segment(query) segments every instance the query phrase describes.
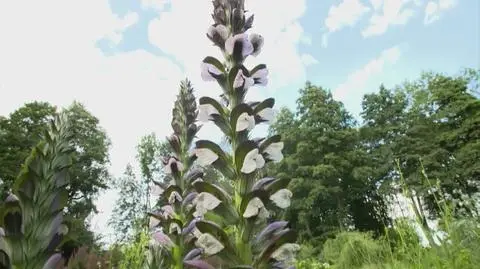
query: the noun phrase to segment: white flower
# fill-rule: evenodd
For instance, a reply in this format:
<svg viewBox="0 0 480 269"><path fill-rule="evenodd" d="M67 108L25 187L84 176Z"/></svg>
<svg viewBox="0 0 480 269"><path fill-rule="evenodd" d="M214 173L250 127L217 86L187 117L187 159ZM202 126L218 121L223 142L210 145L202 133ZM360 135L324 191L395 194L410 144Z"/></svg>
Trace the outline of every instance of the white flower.
<svg viewBox="0 0 480 269"><path fill-rule="evenodd" d="M210 104L200 104L198 108L199 110L198 115L197 117L199 121L203 122L207 122L212 119L211 115L216 114L220 114L218 110L213 106Z"/></svg>
<svg viewBox="0 0 480 269"><path fill-rule="evenodd" d="M228 30L225 25L219 24L217 26L213 26L213 25L209 27L207 34L211 39L214 39L216 34L224 41L228 38Z"/></svg>
<svg viewBox="0 0 480 269"><path fill-rule="evenodd" d="M242 173L246 173L247 174L252 173L255 169L259 169L263 167L265 165L265 161L263 157L259 152L257 148L255 148L246 154L241 171Z"/></svg>
<svg viewBox="0 0 480 269"><path fill-rule="evenodd" d="M255 126L255 120L254 116L249 115L248 113L244 112L238 117L236 125L236 132L238 132L242 131L246 129L248 130L252 130Z"/></svg>
<svg viewBox="0 0 480 269"><path fill-rule="evenodd" d="M255 73L251 74L251 78L254 80L254 84L258 84L264 86L266 86L268 83L268 75L269 73L267 68L266 67L256 71Z"/></svg>
<svg viewBox="0 0 480 269"><path fill-rule="evenodd" d="M149 228L151 229L157 226L160 222L161 221L156 218L151 216L150 215L149 222Z"/></svg>
<svg viewBox="0 0 480 269"><path fill-rule="evenodd" d="M164 189L157 185L153 185L152 188L151 193L152 191L152 195L157 196L159 196L163 194L164 190Z"/></svg>
<svg viewBox="0 0 480 269"><path fill-rule="evenodd" d="M204 233L200 235L195 243L196 246L203 249L205 254L205 255L209 256L214 255L218 253L224 249L224 247L222 243L218 241L215 237L208 233Z"/></svg>
<svg viewBox="0 0 480 269"><path fill-rule="evenodd" d="M170 167L174 164L176 164L178 171L182 171L183 169L183 164L175 159L176 158L171 157L168 162L165 166L164 168L164 172L167 174L171 174L172 172L172 167Z"/></svg>
<svg viewBox="0 0 480 269"><path fill-rule="evenodd" d="M264 218L268 217L269 214L260 198L256 197L254 197L254 198L250 200L244 213L243 212L243 217L246 218L250 218L258 215L260 218Z"/></svg>
<svg viewBox="0 0 480 269"><path fill-rule="evenodd" d="M168 201L170 204L174 204L176 202L174 201L182 202L182 197L177 191L173 191L170 195L168 199Z"/></svg>
<svg viewBox="0 0 480 269"><path fill-rule="evenodd" d="M181 228L178 223L174 222L171 222L169 228L169 232L170 234L174 233L181 234Z"/></svg>
<svg viewBox="0 0 480 269"><path fill-rule="evenodd" d="M241 52L243 58L253 53L254 49L253 45L252 44L248 38L247 34L238 34L236 35L231 37L227 39L225 45L225 49L228 54L232 55L234 51L234 47L240 45L242 50Z"/></svg>
<svg viewBox="0 0 480 269"><path fill-rule="evenodd" d="M234 88L238 88L243 87L243 89L247 89L254 85L255 83L255 81L253 77L249 77L244 74L242 69L240 69L237 73L237 74L234 80L233 86Z"/></svg>
<svg viewBox="0 0 480 269"><path fill-rule="evenodd" d="M275 113L274 112L273 108L267 107L261 110L262 111L257 112L257 115L262 118L262 119L266 121L266 123L270 123L274 118Z"/></svg>
<svg viewBox="0 0 480 269"><path fill-rule="evenodd" d="M197 161L200 166L205 166L210 165L217 160L219 156L211 150L207 148L196 148L194 151L194 152L197 157Z"/></svg>
<svg viewBox="0 0 480 269"><path fill-rule="evenodd" d="M259 34L254 33L250 35L250 40L254 48L254 50L252 53L253 56L257 56L260 52L262 47L263 47L264 41L264 37Z"/></svg>
<svg viewBox="0 0 480 269"><path fill-rule="evenodd" d="M282 149L283 151L284 143L282 142L277 142L269 145L264 151L264 152L268 154L268 158L275 162L280 162L283 158Z"/></svg>
<svg viewBox="0 0 480 269"><path fill-rule="evenodd" d="M287 243L285 244L284 244L275 251L271 256L273 258L278 261L288 262L293 260L295 258L294 255L299 249L300 251L300 246L297 244L291 243Z"/></svg>
<svg viewBox="0 0 480 269"><path fill-rule="evenodd" d="M166 247L172 247L174 244L168 236L163 233L164 232L159 231L159 232L154 233L153 237L161 246Z"/></svg>
<svg viewBox="0 0 480 269"><path fill-rule="evenodd" d="M216 79L213 75L218 76L222 74L222 71L212 64L202 62L201 67L201 76L204 81L215 81Z"/></svg>
<svg viewBox="0 0 480 269"><path fill-rule="evenodd" d="M165 219L174 218L175 214L173 207L170 205L166 205L161 208L162 210L162 215Z"/></svg>
<svg viewBox="0 0 480 269"><path fill-rule="evenodd" d="M279 208L285 209L289 207L291 202L290 200L293 195L291 191L287 189L280 189L272 195L270 196L270 200L274 202Z"/></svg>
<svg viewBox="0 0 480 269"><path fill-rule="evenodd" d="M221 202L218 198L211 194L206 192L202 192L194 199L193 204L195 205L196 211L193 213L194 217L201 217L210 210L212 210L216 208Z"/></svg>

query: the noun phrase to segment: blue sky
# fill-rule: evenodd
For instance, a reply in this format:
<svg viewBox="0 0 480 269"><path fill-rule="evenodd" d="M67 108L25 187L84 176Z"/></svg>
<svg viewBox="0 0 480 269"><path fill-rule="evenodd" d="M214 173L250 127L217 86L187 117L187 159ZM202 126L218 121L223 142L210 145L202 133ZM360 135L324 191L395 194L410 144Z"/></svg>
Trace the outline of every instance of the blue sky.
<svg viewBox="0 0 480 269"><path fill-rule="evenodd" d="M80 101L98 118L112 140L111 159L111 173L119 177L128 162L135 163L135 147L141 136L154 131L162 138L170 133L171 108L181 79L189 76L197 91L197 96L220 94L219 89L213 84L201 81L199 63L206 55L219 56L219 52L204 36L211 21L211 0L56 0L40 1L16 0L0 2L0 30L2 37L0 48L0 115L7 115L27 101L44 100L61 107L69 105L74 99ZM358 115L363 94L376 91L381 82L388 87L419 76L421 70L432 70L453 74L465 67L480 68L480 3L474 0L246 0L246 7L256 15L253 31L265 36L265 44L262 52L257 58L249 58L245 65L264 63L270 68L270 80L267 88L252 88L248 97L256 100L272 96L276 97L278 106L294 107L299 90L307 80L332 90L335 98L343 102L354 115ZM116 197L115 191L110 191L100 196L98 206L101 213L93 218L93 227L105 234L111 233L106 224ZM200 136L219 135L212 125L201 130Z"/></svg>

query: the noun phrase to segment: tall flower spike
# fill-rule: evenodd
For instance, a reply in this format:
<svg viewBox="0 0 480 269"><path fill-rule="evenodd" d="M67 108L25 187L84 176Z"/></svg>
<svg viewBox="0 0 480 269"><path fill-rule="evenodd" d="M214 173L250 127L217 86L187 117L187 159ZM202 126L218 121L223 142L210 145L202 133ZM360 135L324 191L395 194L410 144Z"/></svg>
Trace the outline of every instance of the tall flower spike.
<svg viewBox="0 0 480 269"><path fill-rule="evenodd" d="M71 159L70 155L73 150L70 145L72 136L66 115L62 114L55 119L41 141L32 151L14 184L12 192L2 206L1 217L5 226L1 229L4 233L0 237L0 268L54 268L62 262L62 255L56 252L61 245L62 241L67 239L68 228L63 217L63 210L66 205L66 187L69 183L68 169L71 165Z"/></svg>
<svg viewBox="0 0 480 269"><path fill-rule="evenodd" d="M193 234L197 229L190 229L189 225L194 220L193 201L197 197L197 193L191 188L190 182L192 178L198 179L202 174L196 173L193 168L193 160L190 153L191 145L199 129L196 123L198 115L196 99L193 94L193 90L190 81L186 80L181 82L179 93L175 102L172 114L173 115L172 126L174 132L168 139L173 151L173 156L165 156L164 161L165 183L154 182L160 185L162 192L159 198L159 209L155 212L150 213L150 227L152 230L152 237L154 244L149 248L151 256L160 257L160 264L151 265L163 268L184 268L184 262L190 259L196 259L198 255L194 256L188 255L195 247L195 238ZM191 230L186 233L182 232L189 229ZM168 255L160 255L163 253Z"/></svg>
<svg viewBox="0 0 480 269"><path fill-rule="evenodd" d="M202 78L207 81L216 81L222 88L223 92L219 101L211 97L201 97L199 119L204 122L213 122L224 134L231 149L228 153L220 145L208 140L198 140L194 152L197 164L204 166L211 166L220 172L230 185L199 181L192 184L198 194L195 199L195 216L199 218L190 224L196 226L197 230L189 227L188 231L198 238L196 246L203 251L196 262L184 263L193 268L253 268L257 269L278 268L290 268L293 253L297 250L295 233L289 229L286 222L278 221L266 227L269 210L289 207L292 194L287 188L290 180L270 178L259 179L257 172L263 169L267 162L280 162L283 158L283 143L278 135L251 140L250 133L256 124L272 122L274 115L274 99L270 98L260 102L245 103L246 92L254 85L268 85L268 69L263 63L250 69L244 66L245 59L250 56L258 56L262 49L265 39L259 34L250 34L244 33L253 25L253 15L245 18L244 0L214 0L214 24L210 28L207 36L216 43L225 38L224 48L220 45L225 57L223 61L209 56L204 59L202 65ZM224 36L223 25L229 30L228 35Z"/></svg>

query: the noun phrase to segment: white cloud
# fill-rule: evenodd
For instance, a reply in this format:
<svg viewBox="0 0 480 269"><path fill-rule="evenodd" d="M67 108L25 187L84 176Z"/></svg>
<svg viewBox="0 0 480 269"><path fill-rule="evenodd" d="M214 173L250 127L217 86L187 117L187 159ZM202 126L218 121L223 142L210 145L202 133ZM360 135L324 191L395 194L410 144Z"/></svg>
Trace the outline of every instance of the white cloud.
<svg viewBox="0 0 480 269"><path fill-rule="evenodd" d="M95 45L96 41L132 24L133 20L121 19L112 14L107 0L64 1L60 0L43 2L20 1L0 1L0 31L3 35L0 56L0 115L6 115L28 101L43 100L59 106L67 106L75 99L81 101L98 118L112 140L111 159L112 163L111 172L119 176L128 162L133 161L135 154L135 146L140 136L152 131L163 135L170 132L168 123L179 80L183 77L180 68L167 59L155 56L144 51L137 51L106 57ZM106 223L110 208L104 206L109 204L103 200L98 209L106 213L96 217L92 220L103 230L107 232ZM111 195L101 197L107 200L112 199Z"/></svg>
<svg viewBox="0 0 480 269"><path fill-rule="evenodd" d="M160 11L164 9L165 7L171 0L141 0L141 4L143 8L151 8Z"/></svg>
<svg viewBox="0 0 480 269"><path fill-rule="evenodd" d="M385 50L376 58L372 60L360 69L350 74L345 82L341 84L332 92L335 99L340 100L344 100L347 95L354 91L361 91L366 85L369 80L373 77L380 74L387 65L392 65L396 63L399 59L401 54L400 47L396 46Z"/></svg>
<svg viewBox="0 0 480 269"><path fill-rule="evenodd" d="M415 8L420 4L419 0L370 0L371 3L375 10L374 14L370 17L369 24L362 32L363 37L369 37L384 34L388 29L392 25L405 25L414 14Z"/></svg>
<svg viewBox="0 0 480 269"><path fill-rule="evenodd" d="M322 47L327 47L328 43L328 36L332 33L340 30L345 27L353 27L360 19L363 16L370 11L370 8L360 2L360 0L343 0L340 4L336 5L332 5L329 10L327 17L325 20L324 24L327 30L327 32L323 34L322 39Z"/></svg>
<svg viewBox="0 0 480 269"><path fill-rule="evenodd" d="M336 6L334 5L330 7L327 18L325 20L325 25L329 32L334 32L339 30L347 26L354 26L358 22L361 17L367 13L370 9L358 0L344 0Z"/></svg>
<svg viewBox="0 0 480 269"><path fill-rule="evenodd" d="M425 7L424 25L425 24L430 24L436 21L440 18L441 14L450 9L456 6L457 2L457 0L439 0L437 1L429 1Z"/></svg>
<svg viewBox="0 0 480 269"><path fill-rule="evenodd" d="M0 1L0 31L2 35L0 50L0 115L6 115L28 101L43 100L59 106L67 106L75 99L83 103L98 118L112 140L111 159L112 163L111 172L115 175L121 175L126 164L134 161L135 147L141 136L154 131L160 136L170 134L171 111L180 80L188 76L197 90L197 96L203 94L216 95L220 93L216 84L201 82L199 68L201 59L208 55L218 56L218 49L212 46L204 34L211 23L211 1L178 0L171 3L171 12L163 12L149 25L149 37L152 43L175 58L182 68L167 58L156 56L142 50L105 56L95 45L98 40L107 38L116 44L122 40L124 30L138 21L138 14L130 13L122 18L112 13L108 0L94 0L74 1L54 0L43 2L18 0L13 1ZM293 83L303 84L305 80L305 67L297 48L298 43L308 44L309 40L298 21L305 11L305 0L300 0L293 6L290 0L272 1L246 1L248 9L255 13L254 30L265 36L264 52L255 59L249 59L246 64L267 63L271 72L269 90ZM115 193L110 191L100 198L99 210L105 213L95 216L92 222L106 234L110 231L106 226ZM165 1L144 1L145 7L163 8ZM262 99L263 91L251 90L248 99ZM212 125L206 125L199 135L212 134L216 128Z"/></svg>
<svg viewBox="0 0 480 269"><path fill-rule="evenodd" d="M315 59L312 55L308 54L302 54L301 58L304 65L307 66L314 65L319 63L317 59Z"/></svg>

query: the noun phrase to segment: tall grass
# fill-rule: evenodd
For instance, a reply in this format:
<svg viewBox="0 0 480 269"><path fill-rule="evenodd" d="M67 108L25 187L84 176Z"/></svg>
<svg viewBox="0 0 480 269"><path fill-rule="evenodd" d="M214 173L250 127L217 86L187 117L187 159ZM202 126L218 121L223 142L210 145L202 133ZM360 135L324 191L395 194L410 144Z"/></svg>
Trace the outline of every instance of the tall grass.
<svg viewBox="0 0 480 269"><path fill-rule="evenodd" d="M392 227L386 227L384 236L375 240L367 233L347 231L341 232L333 239L328 239L323 246L321 256L317 258L312 257L300 259L297 263L297 269L305 269L309 268L316 269L330 268L339 269L427 269L473 269L480 268L480 220L477 213L469 216L464 215L460 218L454 214L455 202L447 201L440 188L438 180L433 185L422 166L421 172L425 183L428 188L434 188L438 191L433 194L435 202L440 210L439 226L437 232L426 224L426 216L421 205L421 199L413 195L400 172L400 180L403 194L410 199L416 217L412 220L404 218L397 219ZM421 241L419 232L414 227L421 227L423 232L429 243L425 246ZM477 208L472 208L469 212L477 212ZM440 232L444 236L437 236Z"/></svg>

